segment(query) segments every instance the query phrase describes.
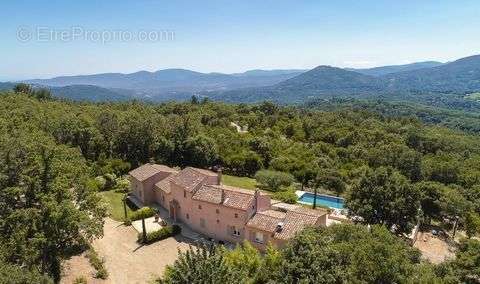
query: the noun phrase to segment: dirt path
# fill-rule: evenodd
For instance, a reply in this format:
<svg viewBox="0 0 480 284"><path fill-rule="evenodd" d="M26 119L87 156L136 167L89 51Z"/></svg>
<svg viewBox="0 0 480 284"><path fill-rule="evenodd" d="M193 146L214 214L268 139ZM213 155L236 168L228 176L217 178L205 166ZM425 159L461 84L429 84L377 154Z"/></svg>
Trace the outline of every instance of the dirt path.
<svg viewBox="0 0 480 284"><path fill-rule="evenodd" d="M446 260L454 258L454 248L448 242L443 239L428 232L419 232L417 240L413 246L417 248L421 251L423 257L433 263L438 264Z"/></svg>
<svg viewBox="0 0 480 284"><path fill-rule="evenodd" d="M74 283L77 277L84 277L87 281L87 283L91 284L95 284L108 283L107 281L100 279L95 279L94 277L95 271L90 264L88 260L85 256L85 253L74 256L67 260L64 267L64 272L61 279L60 284L69 284Z"/></svg>
<svg viewBox="0 0 480 284"><path fill-rule="evenodd" d="M82 256L75 256L66 263L70 268L66 271L65 276L62 280L62 283L72 283L76 277L82 275L87 276L88 283L119 283L123 284L138 283L146 283L162 275L165 269L166 265L171 264L177 259L178 249L184 250L188 249L190 241L182 236L166 239L147 246L141 246L136 243L137 237L137 232L131 227L127 227L116 221L106 217L104 229L104 237L94 241L93 246L99 255L105 258L105 264L110 276L105 281L91 278L92 270L86 258Z"/></svg>

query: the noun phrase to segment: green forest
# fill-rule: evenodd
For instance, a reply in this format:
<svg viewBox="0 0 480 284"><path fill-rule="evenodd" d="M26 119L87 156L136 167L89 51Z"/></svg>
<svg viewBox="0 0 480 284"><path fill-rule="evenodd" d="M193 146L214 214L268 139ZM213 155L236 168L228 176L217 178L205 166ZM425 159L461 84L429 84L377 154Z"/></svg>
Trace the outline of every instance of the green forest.
<svg viewBox="0 0 480 284"><path fill-rule="evenodd" d="M204 283L212 279L184 282L178 280L193 259L197 259L198 266L215 271L204 277L217 276L226 283L234 283L233 279L249 279L250 283L344 283L478 283L480 276L480 244L474 237L480 232L480 138L471 121L477 118L451 114L422 112L423 116L406 108L398 116L387 103L380 108L343 106L327 108L318 105L281 106L268 102L256 104L226 104L193 97L189 102L152 104L139 102L97 103L83 103L54 99L44 90L33 90L25 86L18 86L13 91L0 94L0 281L9 275L17 275L18 281L9 283L47 283L60 280L63 259L79 247L102 235L103 219L107 214L105 205L92 181L95 177L105 174L122 175L141 164L152 162L180 167L191 166L206 168L220 165L226 174L243 177L264 175L290 176L306 190L317 189L344 197L350 215L361 217L358 225L346 225L304 231L280 251L273 249L264 256L256 255L257 262L249 267L241 259L248 249L248 244L228 253L219 248L189 251L193 256L182 255L160 282L173 283ZM465 232L467 239L461 242L456 259L438 266L431 265L420 260L419 252L405 244L402 238L419 222L426 224L434 223L449 229L455 228ZM269 190L284 192L293 190L279 185ZM239 132L232 122L244 129ZM363 245L356 247L356 239ZM371 231L365 225L373 225Z"/></svg>
<svg viewBox="0 0 480 284"><path fill-rule="evenodd" d="M167 267L164 277L157 280L157 283L284 283L450 283L478 283L479 268L478 257L480 246L478 241L469 240L462 243L459 248L455 260L434 265L421 261L419 252L404 243L383 227L376 225L368 229L364 226L356 225L334 225L326 228L307 228L295 236L286 246L279 250L273 247L268 247L264 255L260 254L253 246L246 242L232 250L227 250L222 247L202 246L182 252L173 265Z"/></svg>

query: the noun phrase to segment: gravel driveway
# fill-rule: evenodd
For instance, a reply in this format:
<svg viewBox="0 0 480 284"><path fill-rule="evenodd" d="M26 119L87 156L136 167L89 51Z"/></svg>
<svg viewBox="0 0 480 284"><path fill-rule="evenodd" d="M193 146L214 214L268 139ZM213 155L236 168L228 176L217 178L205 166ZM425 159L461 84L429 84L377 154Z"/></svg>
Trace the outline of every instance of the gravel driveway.
<svg viewBox="0 0 480 284"><path fill-rule="evenodd" d="M147 283L163 274L166 265L171 264L177 259L178 249L183 250L188 249L191 241L182 236L178 236L159 241L150 245L142 246L136 243L137 237L137 233L133 227L127 227L116 221L106 217L104 229L104 237L94 241L93 245L99 256L104 257L106 267L109 273L108 279L104 281L88 277L90 283L112 283L116 284ZM65 278L62 279L62 283L71 283L72 279L79 275L90 276L93 270L89 267L87 258L78 256L71 259L69 267L66 272Z"/></svg>
<svg viewBox="0 0 480 284"><path fill-rule="evenodd" d="M99 255L104 257L106 261L106 266L109 273L109 277L110 283L146 283L151 280L162 275L165 269L166 265L171 264L177 259L178 249L183 250L188 249L190 241L182 236L173 237L145 246L141 246L136 243L137 237L137 232L131 227L127 227L111 219L107 218L105 221L104 232L104 237L95 241L93 244Z"/></svg>

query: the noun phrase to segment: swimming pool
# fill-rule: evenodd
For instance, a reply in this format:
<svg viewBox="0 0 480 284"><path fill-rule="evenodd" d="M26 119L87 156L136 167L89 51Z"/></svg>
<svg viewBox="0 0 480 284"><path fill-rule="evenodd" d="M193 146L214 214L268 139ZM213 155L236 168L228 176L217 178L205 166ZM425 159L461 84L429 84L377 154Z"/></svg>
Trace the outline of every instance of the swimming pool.
<svg viewBox="0 0 480 284"><path fill-rule="evenodd" d="M330 196L318 194L317 193L316 204L338 209L343 209L344 207L344 202L343 198L341 198ZM306 192L302 194L299 198L299 202L313 205L314 199L314 194Z"/></svg>

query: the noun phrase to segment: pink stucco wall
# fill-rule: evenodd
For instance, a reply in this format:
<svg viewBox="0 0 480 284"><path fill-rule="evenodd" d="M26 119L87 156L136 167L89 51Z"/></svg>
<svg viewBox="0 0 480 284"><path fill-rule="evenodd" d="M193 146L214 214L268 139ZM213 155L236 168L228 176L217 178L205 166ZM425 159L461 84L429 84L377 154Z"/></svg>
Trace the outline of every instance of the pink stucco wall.
<svg viewBox="0 0 480 284"><path fill-rule="evenodd" d="M233 242L238 242L243 240L245 235L245 224L253 213L252 203L247 211L226 207L221 205L192 199L192 193L184 191L183 188L171 183L171 197L169 201L174 199L178 202L180 209L176 212L177 220L186 224L194 230L212 238L222 240ZM240 232L240 236L233 235L232 227L234 227ZM169 205L157 202L169 210Z"/></svg>
<svg viewBox="0 0 480 284"><path fill-rule="evenodd" d="M246 210L242 210L225 206L222 204L216 204L192 199L193 192L195 192L196 188L191 192L186 191L181 187L171 182L170 183L171 192L168 194L154 186L157 182L167 177L169 173L163 172L141 182L130 176L131 184L131 189L134 195L145 204L157 203L170 212L172 206L175 208L175 214L176 220L187 225L192 229L209 237L220 240L236 243L248 240L258 249L264 251L268 243L278 246L282 246L286 241L272 238L272 233L251 228L245 227L248 220L258 211L260 212L271 208L271 203L270 196L261 193L257 191L254 194L255 197ZM204 183L207 184L218 184L221 179L210 175ZM263 243L259 243L255 241L255 232L259 232L263 234ZM317 225L326 225L326 215L320 218ZM240 233L238 235L234 235L233 228ZM201 187L201 183L196 187Z"/></svg>
<svg viewBox="0 0 480 284"><path fill-rule="evenodd" d="M213 238L233 242L238 242L244 239L245 235L245 225L248 219L248 211L244 211L206 202L193 200L190 209L190 218L184 222L189 224L193 229ZM240 236L233 236L233 227L240 232ZM205 225L202 227L202 223Z"/></svg>
<svg viewBox="0 0 480 284"><path fill-rule="evenodd" d="M272 244L274 246L279 247L284 245L286 241L273 238L271 232L269 232L249 227L247 227L246 230L246 239L255 247L261 251L265 251L267 247L268 244ZM257 242L255 237L256 233L259 233L263 235L263 242L261 243Z"/></svg>
<svg viewBox="0 0 480 284"><path fill-rule="evenodd" d="M143 181L140 181L130 176L129 178L130 182L130 186L131 190L136 197L145 204L149 204L155 202L157 202L157 198L156 194L154 190L154 185L161 180L167 177L171 173L165 172L161 172Z"/></svg>
<svg viewBox="0 0 480 284"><path fill-rule="evenodd" d="M248 238L245 225L255 212L257 208L264 210L268 209L270 202L270 198L266 195L258 195L258 201L253 200L252 204L249 205L247 210L243 210L232 208L217 204L192 199L192 193L185 191L182 187L170 182L171 190L170 195L161 190L154 190L154 184L165 177L160 174L141 182L131 177L131 189L138 199L146 204L157 203L170 212L170 205L173 200L177 201L179 206L177 207L175 212L177 220L187 225L196 231L214 239L223 240L236 243ZM210 184L220 182L217 177L213 176L207 178L206 183ZM239 235L234 235L234 229L240 233Z"/></svg>

